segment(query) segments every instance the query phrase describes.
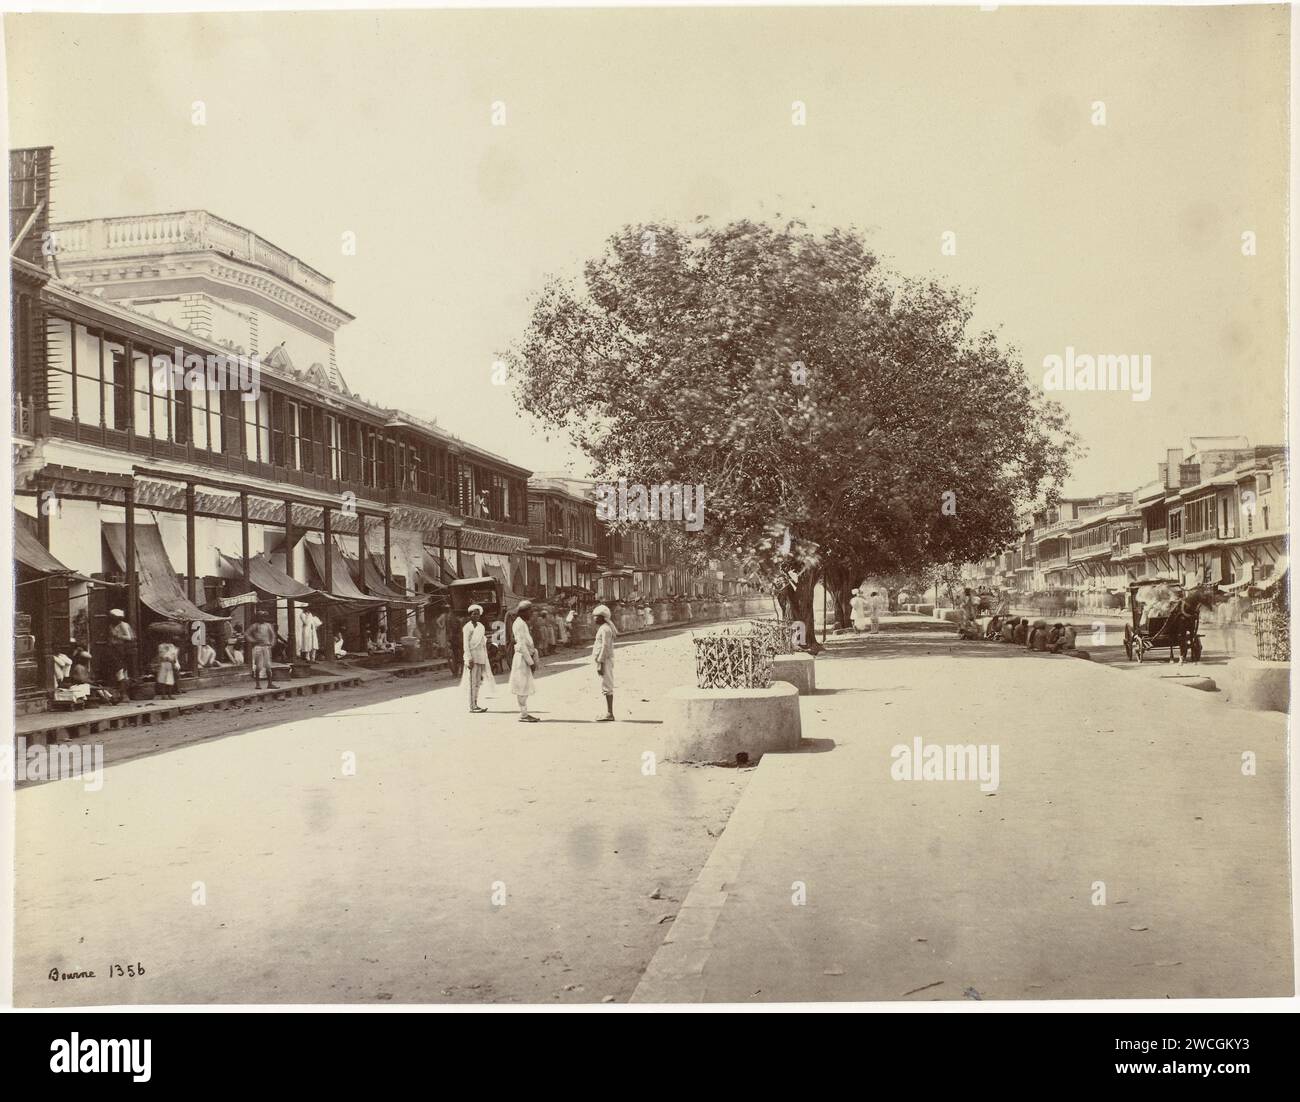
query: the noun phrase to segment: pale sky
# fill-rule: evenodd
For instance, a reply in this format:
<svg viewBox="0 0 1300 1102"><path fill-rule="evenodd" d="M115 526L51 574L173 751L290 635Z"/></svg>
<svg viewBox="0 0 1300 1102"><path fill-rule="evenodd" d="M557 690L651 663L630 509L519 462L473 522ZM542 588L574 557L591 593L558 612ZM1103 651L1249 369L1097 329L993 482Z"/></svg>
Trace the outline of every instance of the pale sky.
<svg viewBox="0 0 1300 1102"><path fill-rule="evenodd" d="M1282 8L973 9L524 11L121 17L6 17L10 146L53 144L59 168L53 207L57 219L203 208L252 229L337 280L335 302L358 317L338 334L339 364L350 386L371 400L438 419L446 428L534 470L558 469L573 453L515 412L509 390L491 385L491 364L525 326L530 295L548 273L572 273L621 225L639 220L795 216L820 226L858 225L887 262L906 274L936 273L979 292L977 320L1020 348L1032 379L1042 379L1044 355L1078 352L1151 354L1153 395L1059 394L1091 451L1070 479L1069 490L1130 489L1153 478L1163 451L1202 434L1246 434L1255 444L1284 442L1288 13ZM207 126L191 125L192 101L206 102ZM807 104L807 126L791 125L792 101ZM489 125L496 100L506 103L507 126ZM1242 232L1256 233L1257 256L1242 256ZM956 256L940 254L944 231L956 234ZM343 232L356 233L357 255L342 255ZM1105 125L1093 125L1096 101L1104 103Z"/></svg>

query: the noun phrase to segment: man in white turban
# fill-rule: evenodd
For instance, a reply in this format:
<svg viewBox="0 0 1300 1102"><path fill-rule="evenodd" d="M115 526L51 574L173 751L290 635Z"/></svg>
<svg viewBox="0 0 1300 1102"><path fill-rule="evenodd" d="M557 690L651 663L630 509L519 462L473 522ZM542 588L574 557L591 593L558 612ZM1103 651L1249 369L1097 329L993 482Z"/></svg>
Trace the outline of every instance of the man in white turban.
<svg viewBox="0 0 1300 1102"><path fill-rule="evenodd" d="M480 688L486 681L489 686L495 685L490 672L485 626L480 622L483 610L479 604L471 604L468 610L469 618L462 628L463 658L462 686L468 689L469 709L471 713L482 713L488 710L478 704ZM492 688L487 688L488 695L492 694Z"/></svg>
<svg viewBox="0 0 1300 1102"><path fill-rule="evenodd" d="M594 641L592 655L600 680L607 707L606 714L597 718L596 722L611 722L615 719L613 711L614 677L613 673L614 659L614 645L617 632L612 622L612 615L608 606L602 604L593 609L593 617L598 627Z"/></svg>
<svg viewBox="0 0 1300 1102"><path fill-rule="evenodd" d="M517 615L512 629L514 654L509 684L511 692L516 696L520 709L520 722L541 722L528 712L527 698L536 691L533 671L539 660L539 653L532 636L529 624L532 614L531 601L523 600L517 607Z"/></svg>

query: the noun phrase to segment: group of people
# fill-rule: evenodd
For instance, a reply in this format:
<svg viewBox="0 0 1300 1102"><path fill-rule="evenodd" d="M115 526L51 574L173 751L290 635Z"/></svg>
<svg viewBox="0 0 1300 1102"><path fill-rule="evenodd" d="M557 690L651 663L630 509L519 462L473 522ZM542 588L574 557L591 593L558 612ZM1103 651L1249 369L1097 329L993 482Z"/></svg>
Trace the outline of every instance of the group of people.
<svg viewBox="0 0 1300 1102"><path fill-rule="evenodd" d="M872 590L868 596L864 596L861 589L853 588L850 604L852 624L855 633L861 633L870 626L870 634L877 634L880 630L879 621L881 613L886 610L886 601L877 590Z"/></svg>
<svg viewBox="0 0 1300 1102"><path fill-rule="evenodd" d="M1001 616L994 614L981 634L973 637L1022 646L1027 650L1054 653L1069 653L1076 649L1077 632L1073 625L1058 622L1050 626L1042 619L1031 621L1024 617Z"/></svg>
<svg viewBox="0 0 1300 1102"><path fill-rule="evenodd" d="M529 711L529 701L536 693L535 674L543 654L533 636L534 609L531 601L523 600L517 606L512 628L513 656L508 686L519 705L519 722L534 723L541 721ZM490 664L486 626L482 623L483 607L473 603L468 610L468 619L462 629L462 649L463 659L462 688L467 691L470 713L483 713L489 711L479 703L480 696L489 697L495 694L496 685ZM596 722L614 722L614 642L617 634L610 609L602 604L593 609L593 618L598 627L591 654L606 706L605 714L598 716ZM565 619L554 618L565 627L564 642L574 615L571 611Z"/></svg>

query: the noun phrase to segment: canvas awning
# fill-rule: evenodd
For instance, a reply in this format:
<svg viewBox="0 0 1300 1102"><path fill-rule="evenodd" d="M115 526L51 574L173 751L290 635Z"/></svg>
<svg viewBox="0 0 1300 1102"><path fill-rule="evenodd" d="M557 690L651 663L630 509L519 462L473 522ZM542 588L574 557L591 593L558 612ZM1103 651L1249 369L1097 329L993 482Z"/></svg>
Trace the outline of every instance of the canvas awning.
<svg viewBox="0 0 1300 1102"><path fill-rule="evenodd" d="M1273 572L1266 578L1255 583L1259 591L1263 593L1271 592L1288 573L1289 569L1289 557L1284 555L1275 562Z"/></svg>
<svg viewBox="0 0 1300 1102"><path fill-rule="evenodd" d="M249 558L249 581L254 588L264 595L301 601L305 601L314 596L316 591L302 582L290 577L267 557L264 552ZM242 564L239 559L221 553L224 564L242 576Z"/></svg>
<svg viewBox="0 0 1300 1102"><path fill-rule="evenodd" d="M447 558L442 549L424 543L424 572L441 584L445 585L460 578L460 574L455 568L451 560Z"/></svg>
<svg viewBox="0 0 1300 1102"><path fill-rule="evenodd" d="M382 601L364 594L358 589L349 571L348 563L343 552L335 546L330 557L332 570L328 582L328 591L322 591L321 595L354 602L371 607L381 605ZM308 539L303 545L317 577L325 584L327 580L325 569L325 549L323 544Z"/></svg>
<svg viewBox="0 0 1300 1102"><path fill-rule="evenodd" d="M421 607L428 602L422 595L409 595L389 585L373 556L367 553L364 564L366 590L370 596L382 598L387 604L400 606ZM351 564L355 564L355 560L351 560Z"/></svg>
<svg viewBox="0 0 1300 1102"><path fill-rule="evenodd" d="M506 568L493 564L489 564L484 567L485 574L502 583L503 589L503 598L507 608L514 608L518 603L520 599L513 591L510 579Z"/></svg>
<svg viewBox="0 0 1300 1102"><path fill-rule="evenodd" d="M50 576L67 576L83 581L91 580L67 567L52 555L39 541L35 535L19 524L14 525L15 550L15 559L24 566L40 574Z"/></svg>
<svg viewBox="0 0 1300 1102"><path fill-rule="evenodd" d="M156 525L136 523L134 527L135 541L135 565L141 602L158 615L179 622L224 622L228 617L203 611L188 599L177 578L162 542L160 533ZM126 573L126 524L104 523L102 529L105 542L119 569Z"/></svg>

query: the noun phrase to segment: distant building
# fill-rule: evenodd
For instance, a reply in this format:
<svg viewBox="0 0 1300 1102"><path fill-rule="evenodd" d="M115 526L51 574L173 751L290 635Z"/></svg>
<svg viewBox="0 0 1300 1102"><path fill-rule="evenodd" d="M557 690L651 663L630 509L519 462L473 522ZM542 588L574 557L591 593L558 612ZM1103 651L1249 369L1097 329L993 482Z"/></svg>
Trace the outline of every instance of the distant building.
<svg viewBox="0 0 1300 1102"><path fill-rule="evenodd" d="M962 567L963 585L1009 590L1025 599L1052 592L1084 609L1118 608L1130 581L1162 576L1188 586L1210 581L1230 592L1268 583L1287 570L1287 451L1282 445L1254 446L1243 436L1197 436L1185 449L1169 449L1156 467L1156 479L1135 490L1062 500L1057 506L1035 512L1017 544L1004 554Z"/></svg>

